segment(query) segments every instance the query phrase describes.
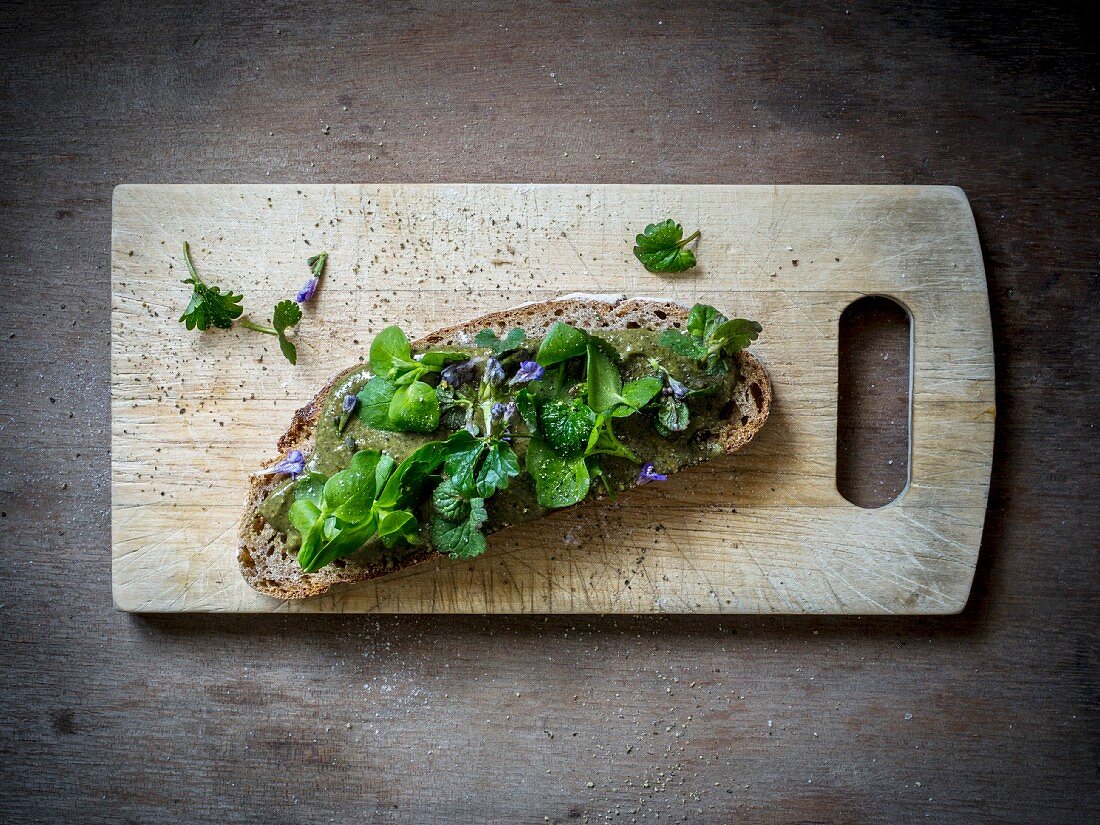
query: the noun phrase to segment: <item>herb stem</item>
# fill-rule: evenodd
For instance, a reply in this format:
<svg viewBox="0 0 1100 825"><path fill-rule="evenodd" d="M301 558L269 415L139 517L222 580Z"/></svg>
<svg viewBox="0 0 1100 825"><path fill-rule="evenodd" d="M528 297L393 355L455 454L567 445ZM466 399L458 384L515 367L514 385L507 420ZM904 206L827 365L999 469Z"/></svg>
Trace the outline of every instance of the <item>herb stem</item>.
<svg viewBox="0 0 1100 825"><path fill-rule="evenodd" d="M184 258L191 277L197 283L201 284L202 282L197 273L191 258L188 241L183 241L183 248Z"/></svg>
<svg viewBox="0 0 1100 825"><path fill-rule="evenodd" d="M689 236L683 239L676 244L676 248L682 248L696 239L701 235L701 230L697 230Z"/></svg>
<svg viewBox="0 0 1100 825"><path fill-rule="evenodd" d="M242 318L239 322L240 325L248 329L258 332L275 336L278 336L278 332L272 328L263 326L255 323L246 318Z"/></svg>

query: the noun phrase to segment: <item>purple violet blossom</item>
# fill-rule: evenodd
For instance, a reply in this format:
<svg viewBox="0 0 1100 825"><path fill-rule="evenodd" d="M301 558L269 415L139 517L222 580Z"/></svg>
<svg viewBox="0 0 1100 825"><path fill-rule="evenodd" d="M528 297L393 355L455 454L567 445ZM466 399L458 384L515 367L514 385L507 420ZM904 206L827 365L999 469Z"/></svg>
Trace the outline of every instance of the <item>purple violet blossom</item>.
<svg viewBox="0 0 1100 825"><path fill-rule="evenodd" d="M523 361L515 375L510 379L509 384L521 384L541 379L544 375L545 369L534 361Z"/></svg>
<svg viewBox="0 0 1100 825"><path fill-rule="evenodd" d="M287 454L285 458L273 466L263 471L262 474L268 475L273 474L288 474L294 479L304 471L305 461L303 454L298 450L292 450Z"/></svg>
<svg viewBox="0 0 1100 825"><path fill-rule="evenodd" d="M516 413L516 405L514 401L510 401L506 403L497 402L492 405L491 410L491 416L494 422L501 421L506 425Z"/></svg>
<svg viewBox="0 0 1100 825"><path fill-rule="evenodd" d="M319 278L316 276L311 276L302 287L297 294L295 301L300 304L312 301L316 293L319 286Z"/></svg>
<svg viewBox="0 0 1100 825"><path fill-rule="evenodd" d="M667 379L667 392L674 397L677 401L681 401L690 393L690 389L685 385L668 374Z"/></svg>
<svg viewBox="0 0 1100 825"><path fill-rule="evenodd" d="M463 362L451 364L444 368L441 373L441 379L453 388L457 388L466 383L472 378L478 362L475 358Z"/></svg>
<svg viewBox="0 0 1100 825"><path fill-rule="evenodd" d="M646 463L642 467L637 482L640 486L653 481L667 481L668 475L655 472L653 463Z"/></svg>
<svg viewBox="0 0 1100 825"><path fill-rule="evenodd" d="M497 359L491 357L486 360L483 372L483 383L492 386L498 386L503 383L505 376L503 367Z"/></svg>
<svg viewBox="0 0 1100 825"><path fill-rule="evenodd" d="M342 409L345 414L349 414L355 411L359 403L359 399L357 395L353 394L346 394L342 403Z"/></svg>

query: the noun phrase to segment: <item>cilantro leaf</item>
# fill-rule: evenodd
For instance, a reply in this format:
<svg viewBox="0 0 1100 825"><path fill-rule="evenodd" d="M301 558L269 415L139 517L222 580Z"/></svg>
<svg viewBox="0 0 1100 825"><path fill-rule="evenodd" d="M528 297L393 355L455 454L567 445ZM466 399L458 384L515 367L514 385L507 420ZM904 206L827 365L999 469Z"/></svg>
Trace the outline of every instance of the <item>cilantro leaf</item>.
<svg viewBox="0 0 1100 825"><path fill-rule="evenodd" d="M503 338L499 338L492 330L484 329L477 333L474 340L477 346L487 348L498 358L506 353L516 350L522 345L526 337L525 331L520 328L513 328Z"/></svg>
<svg viewBox="0 0 1100 825"><path fill-rule="evenodd" d="M486 538L481 529L488 517L483 498L477 497L469 500L469 509L465 517L457 521L451 521L441 518L434 519L431 524L431 543L438 551L448 553L452 559L469 559L483 554L487 547Z"/></svg>
<svg viewBox="0 0 1100 825"><path fill-rule="evenodd" d="M700 236L699 230L684 239L682 225L668 218L665 222L647 225L643 234L636 235L636 244L633 248L633 253L648 271L656 273L675 273L682 272L697 265L693 251L682 248Z"/></svg>
<svg viewBox="0 0 1100 825"><path fill-rule="evenodd" d="M243 314L242 304L243 294L235 294L231 291L224 293L218 287L206 285L197 274L190 255L189 243L185 241L183 245L184 258L191 277L182 282L191 285L193 290L190 302L179 320L184 323L188 330L198 329L202 332L212 327L226 329L233 325L233 321Z"/></svg>
<svg viewBox="0 0 1100 825"><path fill-rule="evenodd" d="M716 327L709 338L714 344L720 346L723 354L732 355L749 346L758 336L762 330L762 326L758 322L742 319L734 319L725 322Z"/></svg>

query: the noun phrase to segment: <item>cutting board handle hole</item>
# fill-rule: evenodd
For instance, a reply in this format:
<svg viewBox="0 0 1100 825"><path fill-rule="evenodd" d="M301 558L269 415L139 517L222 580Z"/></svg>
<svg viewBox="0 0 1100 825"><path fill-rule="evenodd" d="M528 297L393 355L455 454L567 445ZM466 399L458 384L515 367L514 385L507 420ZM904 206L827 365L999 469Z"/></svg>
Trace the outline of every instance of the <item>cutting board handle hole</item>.
<svg viewBox="0 0 1100 825"><path fill-rule="evenodd" d="M842 312L839 323L839 352L836 483L838 491L849 502L863 508L879 508L897 500L905 490L909 482L912 352L912 322L908 311L892 299L881 296L869 296L854 301Z"/></svg>

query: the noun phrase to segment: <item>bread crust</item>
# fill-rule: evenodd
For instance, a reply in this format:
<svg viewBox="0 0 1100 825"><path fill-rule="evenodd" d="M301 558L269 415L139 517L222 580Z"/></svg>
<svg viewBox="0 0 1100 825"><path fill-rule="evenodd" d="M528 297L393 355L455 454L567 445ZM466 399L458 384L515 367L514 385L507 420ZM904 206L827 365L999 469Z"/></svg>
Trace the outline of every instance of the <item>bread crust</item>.
<svg viewBox="0 0 1100 825"><path fill-rule="evenodd" d="M320 595L337 585L364 581L409 568L439 555L431 547L411 554L396 564L368 563L353 556L313 573L304 573L284 546L284 538L268 525L257 511L269 492L283 481L282 477L256 473L250 478L246 507L239 524L238 560L242 574L250 586L264 594L283 599L297 599ZM484 315L431 333L411 343L416 350L439 345L469 345L477 331L488 328L500 334L513 327L522 327L533 337L541 337L555 321L563 321L595 333L605 330L641 327L656 329L685 325L690 311L677 303L641 298L601 298L585 296L568 296ZM736 359L743 379L736 384L733 401L742 415L731 417L718 433L718 441L727 453L733 453L748 443L764 424L771 410L772 386L763 365L749 352L741 352ZM296 448L308 456L319 414L330 391L350 373L363 367L360 363L336 375L309 403L296 411L290 426L276 444L281 455ZM265 463L265 468L277 463L277 457Z"/></svg>

